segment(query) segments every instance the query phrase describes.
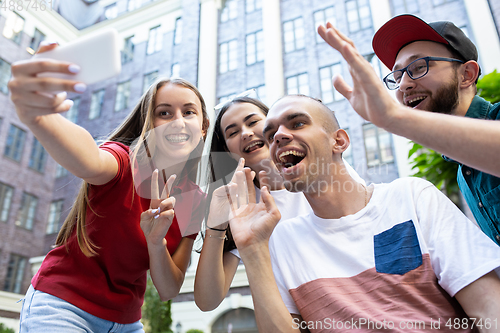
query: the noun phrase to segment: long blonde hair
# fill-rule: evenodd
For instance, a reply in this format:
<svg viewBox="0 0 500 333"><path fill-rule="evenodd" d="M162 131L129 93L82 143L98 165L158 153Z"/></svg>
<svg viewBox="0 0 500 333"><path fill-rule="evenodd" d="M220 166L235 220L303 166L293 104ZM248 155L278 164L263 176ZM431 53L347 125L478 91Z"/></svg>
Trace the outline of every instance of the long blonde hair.
<svg viewBox="0 0 500 333"><path fill-rule="evenodd" d="M131 166L138 157L138 148L130 146L135 142L146 142L154 126L154 110L157 91L163 86L169 84L178 85L189 89L193 91L199 99L202 107L203 124L202 129L206 132L209 126L209 120L204 100L201 94L196 87L189 82L181 78L169 79L162 78L156 81L144 94L138 103L123 122L109 135L105 142L119 142L131 147L132 152ZM66 245L76 227L76 236L80 249L85 256L90 257L97 255L97 251L99 247L95 245L86 232L86 217L87 207L97 214L91 207L89 197L89 188L91 185L85 181L83 182L74 203L60 230L55 243L55 247Z"/></svg>

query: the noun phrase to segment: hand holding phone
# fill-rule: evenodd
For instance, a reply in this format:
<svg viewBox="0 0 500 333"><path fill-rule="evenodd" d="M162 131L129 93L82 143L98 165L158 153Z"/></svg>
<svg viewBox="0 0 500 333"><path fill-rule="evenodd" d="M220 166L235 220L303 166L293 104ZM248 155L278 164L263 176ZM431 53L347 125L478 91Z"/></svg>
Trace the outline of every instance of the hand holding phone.
<svg viewBox="0 0 500 333"><path fill-rule="evenodd" d="M78 39L67 44L45 52L35 54L32 59L50 59L68 62L78 65L81 71L75 75L49 72L38 74L39 77L52 77L65 79L82 82L88 85L113 77L121 72L121 66L120 51L118 45L118 33L113 29L109 29L87 36Z"/></svg>

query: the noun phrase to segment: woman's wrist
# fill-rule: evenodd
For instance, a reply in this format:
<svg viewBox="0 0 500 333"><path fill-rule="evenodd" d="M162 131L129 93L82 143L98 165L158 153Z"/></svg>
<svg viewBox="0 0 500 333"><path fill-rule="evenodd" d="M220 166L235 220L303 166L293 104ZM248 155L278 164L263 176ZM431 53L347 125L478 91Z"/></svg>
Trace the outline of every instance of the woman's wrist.
<svg viewBox="0 0 500 333"><path fill-rule="evenodd" d="M212 238L224 240L227 240L226 229L222 229L209 227L207 225L206 236L208 238Z"/></svg>
<svg viewBox="0 0 500 333"><path fill-rule="evenodd" d="M208 221L207 220L206 228L207 230L211 230L221 232L225 232L229 224L228 222L222 223L218 223L218 221L211 221L210 217Z"/></svg>
<svg viewBox="0 0 500 333"><path fill-rule="evenodd" d="M224 228L222 226L212 227L207 226L207 229L210 230L222 232L226 232L227 228L228 227Z"/></svg>

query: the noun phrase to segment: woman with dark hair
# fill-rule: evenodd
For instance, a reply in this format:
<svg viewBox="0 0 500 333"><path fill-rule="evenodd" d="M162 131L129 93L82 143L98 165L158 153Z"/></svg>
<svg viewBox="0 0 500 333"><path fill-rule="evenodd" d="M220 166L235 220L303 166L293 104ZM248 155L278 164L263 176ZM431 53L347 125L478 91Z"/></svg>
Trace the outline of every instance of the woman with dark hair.
<svg viewBox="0 0 500 333"><path fill-rule="evenodd" d="M292 218L312 211L303 193L294 193L286 190L282 178L274 164L270 159L269 149L263 135L264 124L269 108L257 99L246 97L237 97L224 105L220 110L216 119L211 147L212 168L211 183L220 185L219 179L225 179L228 184L232 180L227 178L238 168L249 167L255 174L254 182L257 196L260 196L261 183L268 188L281 214L281 220ZM228 223L227 187L221 187L213 192L210 208L210 215L206 222L205 238L196 273L194 293L196 303L201 310L208 311L215 309L222 301L227 294L240 260L239 254L233 241ZM344 161L349 172L356 180L365 183L350 166ZM260 179L263 175L267 179Z"/></svg>

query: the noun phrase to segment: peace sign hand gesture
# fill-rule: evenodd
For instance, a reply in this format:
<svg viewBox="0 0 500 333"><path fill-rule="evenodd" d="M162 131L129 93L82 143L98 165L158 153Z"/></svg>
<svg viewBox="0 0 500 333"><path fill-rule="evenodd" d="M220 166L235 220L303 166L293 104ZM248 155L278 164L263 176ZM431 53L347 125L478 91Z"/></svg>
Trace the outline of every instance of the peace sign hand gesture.
<svg viewBox="0 0 500 333"><path fill-rule="evenodd" d="M171 188L177 175L170 176L163 189L161 196L159 195L158 176L158 171L157 169L152 173L151 186L151 197L150 208L141 214L140 226L144 233L148 245L162 246L166 246L165 236L171 226L174 216L175 197L169 197Z"/></svg>

